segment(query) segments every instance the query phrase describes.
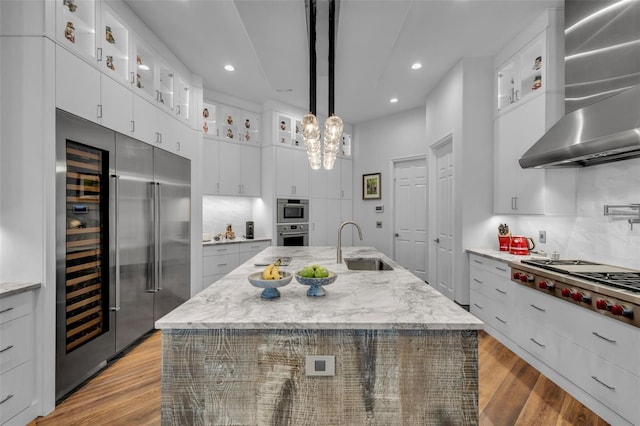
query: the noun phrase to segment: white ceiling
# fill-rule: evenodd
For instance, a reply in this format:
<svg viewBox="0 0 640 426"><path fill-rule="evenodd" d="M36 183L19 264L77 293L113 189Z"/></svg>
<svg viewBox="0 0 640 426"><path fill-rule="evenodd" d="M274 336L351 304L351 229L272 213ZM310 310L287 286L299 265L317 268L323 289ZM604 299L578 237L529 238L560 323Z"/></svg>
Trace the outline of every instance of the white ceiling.
<svg viewBox="0 0 640 426"><path fill-rule="evenodd" d="M493 56L516 34L548 7L563 7L563 0L340 0L336 47L335 113L345 121L353 124L423 105L429 92L461 57ZM205 89L223 93L258 103L273 99L305 110L309 109L309 60L305 0L124 0L130 7L193 73L202 76ZM328 87L326 65L326 13L323 9L318 11L318 56L317 113L326 116ZM227 63L233 64L237 70L231 74L222 68ZM423 68L414 72L410 67L413 62L422 62ZM394 104L388 102L393 96L400 100Z"/></svg>

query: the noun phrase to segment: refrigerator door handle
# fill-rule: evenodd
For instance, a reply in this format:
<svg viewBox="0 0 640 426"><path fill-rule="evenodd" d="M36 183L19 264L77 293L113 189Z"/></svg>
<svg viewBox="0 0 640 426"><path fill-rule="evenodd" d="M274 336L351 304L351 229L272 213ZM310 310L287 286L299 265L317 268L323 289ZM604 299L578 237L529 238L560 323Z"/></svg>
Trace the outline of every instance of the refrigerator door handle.
<svg viewBox="0 0 640 426"><path fill-rule="evenodd" d="M149 293L156 293L156 260L157 256L156 243L156 182L149 182L150 219L149 223L150 237L150 241L148 247L148 256L149 256L147 281L146 292Z"/></svg>
<svg viewBox="0 0 640 426"><path fill-rule="evenodd" d="M113 186L114 190L114 201L115 199L114 208L114 236L115 258L115 306L109 308L112 311L119 311L121 306L120 305L120 262L119 239L119 192L120 181L119 176L114 174L111 178L114 184Z"/></svg>
<svg viewBox="0 0 640 426"><path fill-rule="evenodd" d="M157 199L156 203L157 207L157 224L156 231L157 249L157 253L158 277L157 282L156 291L161 291L163 282L162 271L163 264L162 245L162 236L161 232L162 226L161 205L162 199L162 187L160 183L156 183L157 191Z"/></svg>

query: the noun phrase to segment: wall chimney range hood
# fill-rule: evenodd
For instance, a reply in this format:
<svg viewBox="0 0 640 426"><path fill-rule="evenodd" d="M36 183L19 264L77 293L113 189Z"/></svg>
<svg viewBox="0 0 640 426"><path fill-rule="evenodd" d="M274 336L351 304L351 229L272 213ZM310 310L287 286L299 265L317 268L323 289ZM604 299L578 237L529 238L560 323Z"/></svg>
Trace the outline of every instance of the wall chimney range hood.
<svg viewBox="0 0 640 426"><path fill-rule="evenodd" d="M518 160L522 168L580 167L640 157L640 0L603 1L565 0L565 115L537 142Z"/></svg>

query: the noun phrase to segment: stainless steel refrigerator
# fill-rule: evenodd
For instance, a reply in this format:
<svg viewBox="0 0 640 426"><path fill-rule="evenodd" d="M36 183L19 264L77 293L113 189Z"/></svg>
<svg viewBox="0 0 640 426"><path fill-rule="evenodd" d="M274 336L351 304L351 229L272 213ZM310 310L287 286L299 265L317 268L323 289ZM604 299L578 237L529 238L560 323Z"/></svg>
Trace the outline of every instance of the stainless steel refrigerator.
<svg viewBox="0 0 640 426"><path fill-rule="evenodd" d="M56 346L56 399L61 398L105 365L107 361L153 328L155 321L190 297L190 161L59 110L57 114L56 215L57 254Z"/></svg>

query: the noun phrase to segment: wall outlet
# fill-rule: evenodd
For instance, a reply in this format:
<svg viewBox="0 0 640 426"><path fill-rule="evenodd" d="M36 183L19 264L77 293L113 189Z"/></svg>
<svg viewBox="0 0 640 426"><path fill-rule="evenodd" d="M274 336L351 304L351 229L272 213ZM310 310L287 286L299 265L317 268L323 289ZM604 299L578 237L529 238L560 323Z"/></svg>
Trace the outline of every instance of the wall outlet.
<svg viewBox="0 0 640 426"><path fill-rule="evenodd" d="M327 355L322 355L320 356L306 356L305 361L305 372L307 376L335 376L335 356Z"/></svg>
<svg viewBox="0 0 640 426"><path fill-rule="evenodd" d="M546 231L541 230L540 232L539 230L539 242L542 243L546 243Z"/></svg>
<svg viewBox="0 0 640 426"><path fill-rule="evenodd" d="M382 221L377 221L376 224L376 228L382 228Z"/></svg>

